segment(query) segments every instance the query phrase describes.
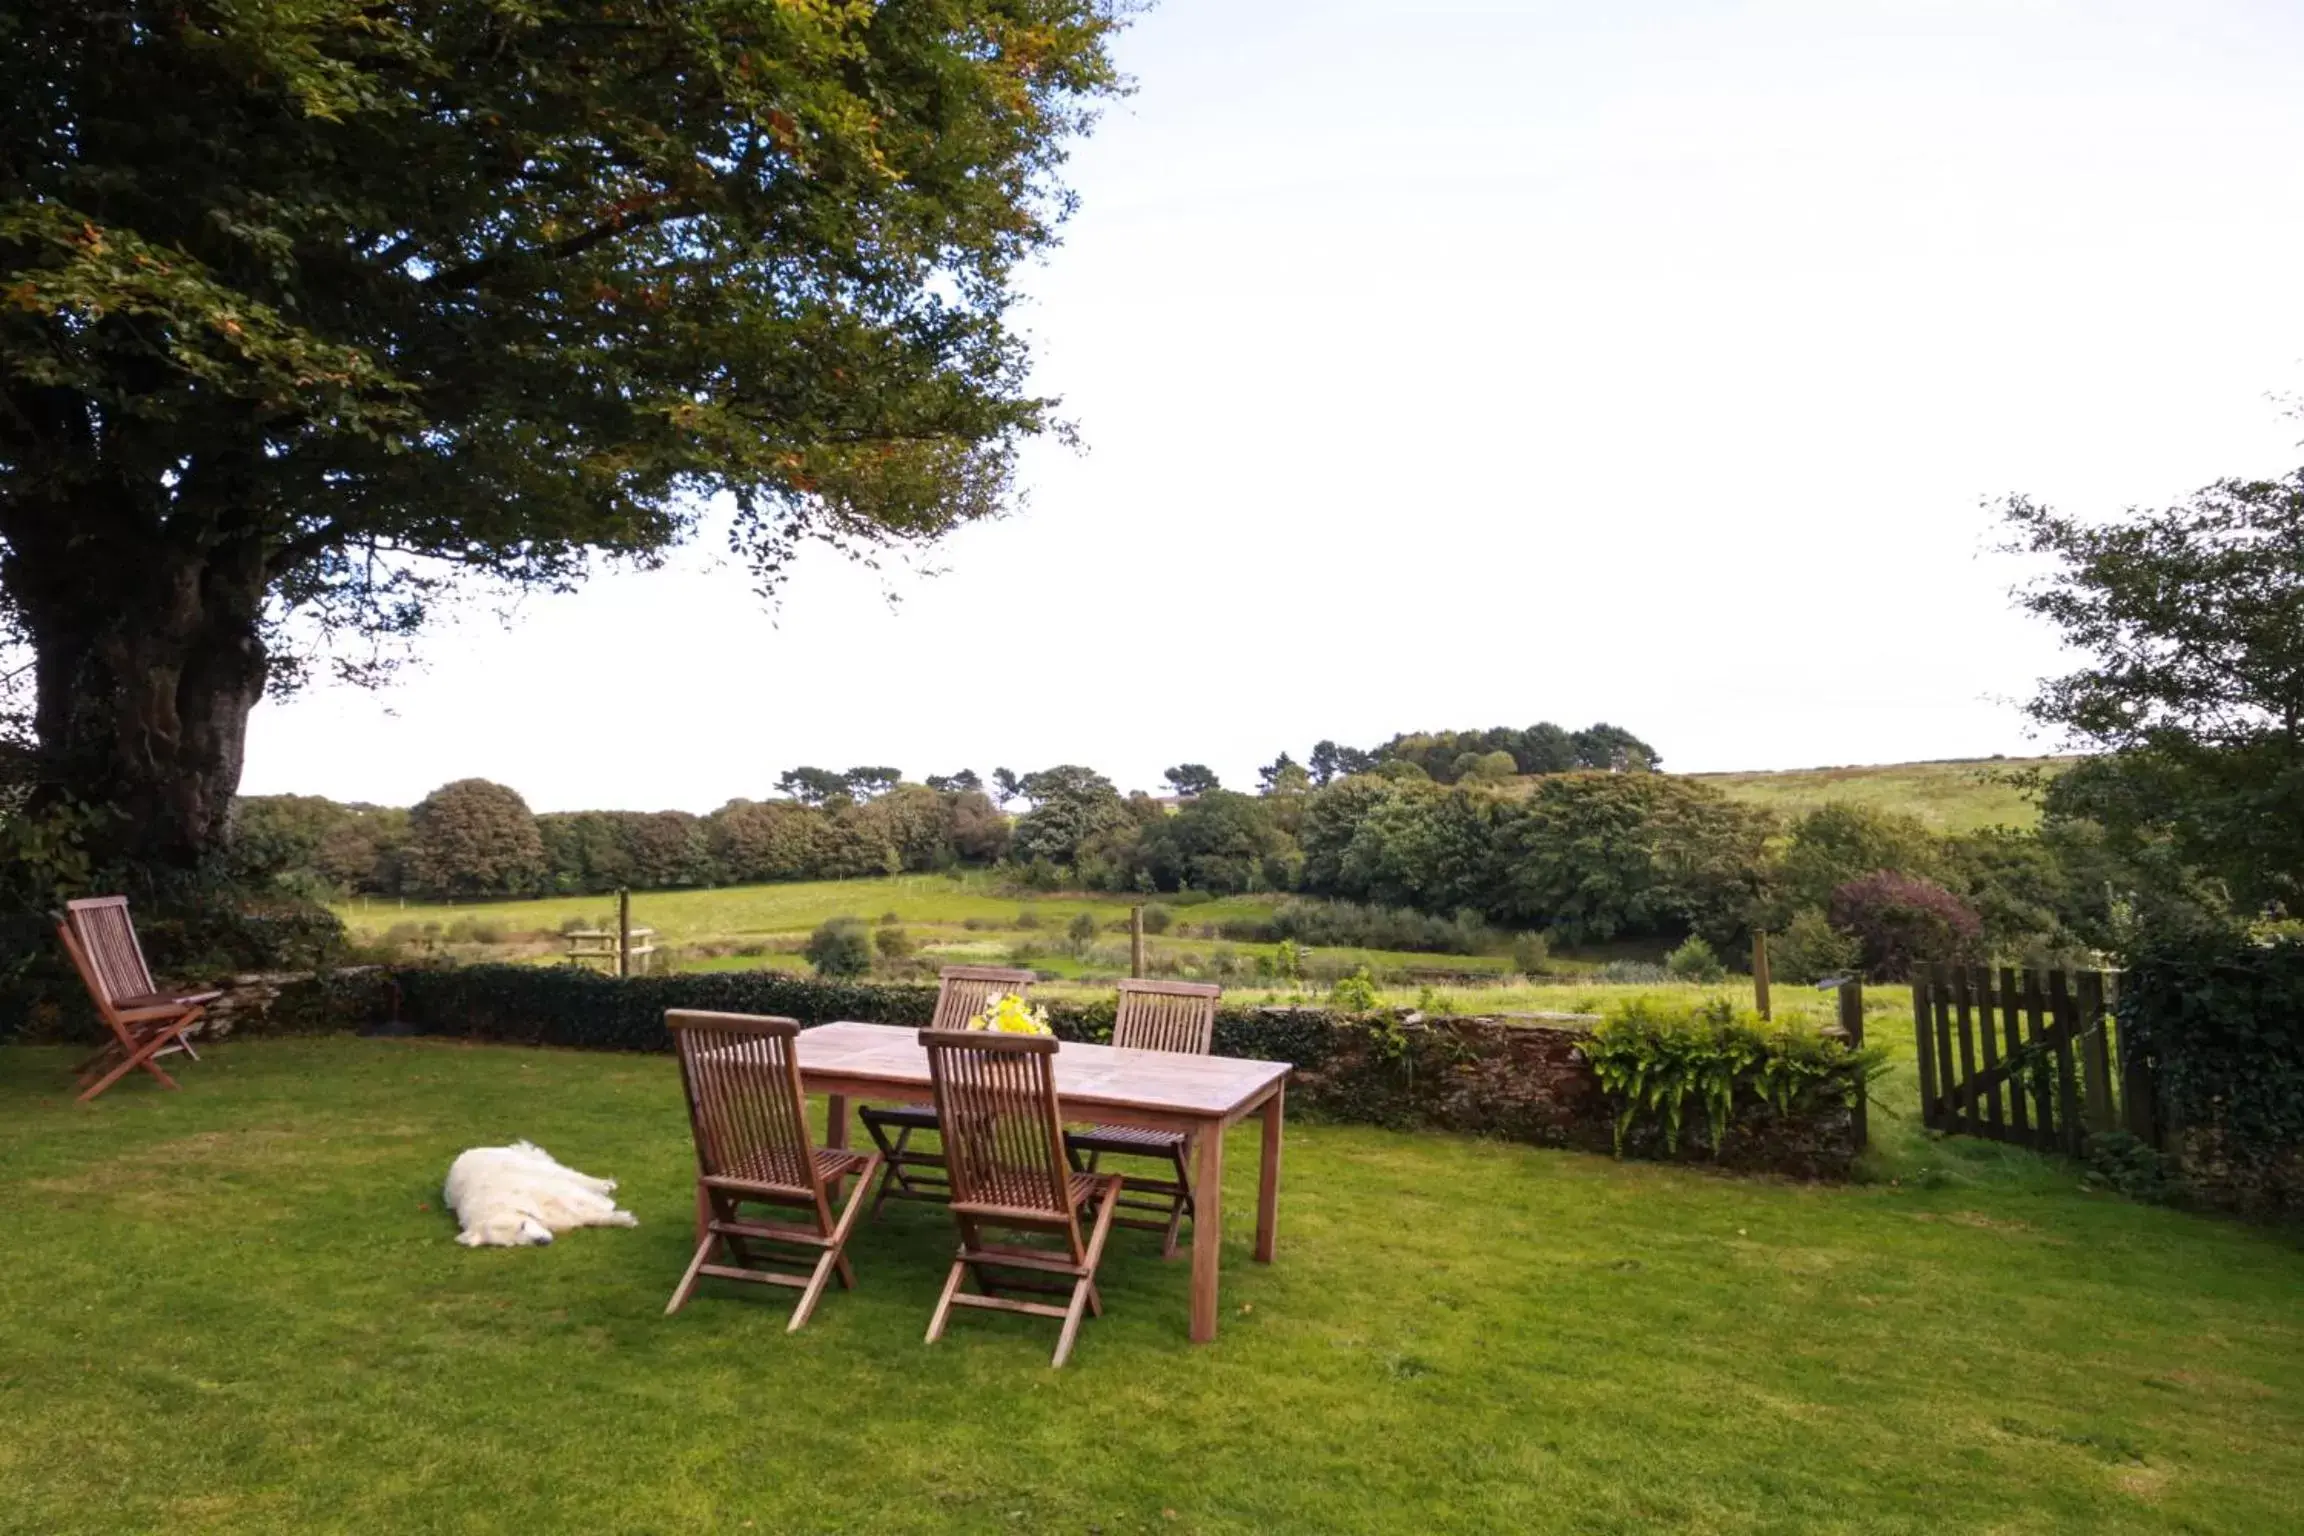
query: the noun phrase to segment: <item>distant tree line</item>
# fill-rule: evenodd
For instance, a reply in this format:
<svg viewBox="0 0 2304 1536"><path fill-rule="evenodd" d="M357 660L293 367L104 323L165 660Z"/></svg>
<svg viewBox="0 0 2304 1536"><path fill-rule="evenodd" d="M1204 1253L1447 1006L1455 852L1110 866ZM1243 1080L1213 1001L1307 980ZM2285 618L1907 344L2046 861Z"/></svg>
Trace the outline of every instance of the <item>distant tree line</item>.
<svg viewBox="0 0 2304 1536"><path fill-rule="evenodd" d="M1757 929L1776 935L1778 973L1797 981L1855 968L1890 976L1925 958L2060 958L2112 946L2137 871L2088 823L2059 820L2038 831L1941 836L1912 816L1833 804L1787 820L1699 781L1651 771L1657 755L1630 733L1603 726L1572 734L1541 725L1525 731L1415 733L1359 754L1323 741L1303 767L1282 754L1255 795L1224 788L1203 764L1170 769L1171 798L1122 794L1108 777L1084 765L945 774L910 783L894 767L794 768L778 778L780 798L732 801L711 813L603 811L532 814L514 790L476 778L443 786L407 811L290 795L244 799L236 815L237 853L247 874L311 893L470 898L692 887L1001 866L1025 887L1208 893L1291 892L1424 915L1462 927L1541 931L1560 944L1698 936L1724 956L1742 952ZM1486 757L1570 766L1508 774Z"/></svg>
<svg viewBox="0 0 2304 1536"><path fill-rule="evenodd" d="M233 849L240 874L318 898L351 894L466 899L692 887L891 874L999 862L1012 837L1011 821L978 789L937 789L900 782L892 769L868 793L854 784L807 798L732 801L705 817L678 810L532 813L516 790L471 778L444 785L409 810L336 802L309 796L247 797L236 805Z"/></svg>

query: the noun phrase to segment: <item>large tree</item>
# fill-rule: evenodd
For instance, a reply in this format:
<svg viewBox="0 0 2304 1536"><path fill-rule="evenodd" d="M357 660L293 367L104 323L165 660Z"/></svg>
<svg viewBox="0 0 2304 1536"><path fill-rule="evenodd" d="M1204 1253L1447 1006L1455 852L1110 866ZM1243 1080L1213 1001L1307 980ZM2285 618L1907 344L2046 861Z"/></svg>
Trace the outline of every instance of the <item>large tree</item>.
<svg viewBox="0 0 2304 1536"><path fill-rule="evenodd" d="M163 867L201 864L224 832L250 707L323 655L358 673L464 576L563 587L609 556L647 562L696 529L707 494L728 493L734 542L767 584L810 538L858 552L933 537L1002 506L1018 441L1051 425L1007 316L1014 267L1049 242L1067 199L1054 177L1066 145L1116 79L1105 50L1118 0L110 0L0 8L0 625L19 629L36 656L37 800L109 807L108 853Z"/></svg>
<svg viewBox="0 0 2304 1536"><path fill-rule="evenodd" d="M2304 912L2304 469L2275 480L2218 482L2173 507L2132 510L2109 522L2082 521L2019 498L2003 508L2017 549L2052 561L2049 572L2019 594L2020 605L2053 623L2084 663L2043 686L2029 707L2033 717L2098 755L2048 783L2044 806L2051 817L2087 820L2104 827L2117 850L2147 870L2158 853L2216 878L2244 909L2275 902ZM2191 899L2179 881L2160 880L2143 894Z"/></svg>

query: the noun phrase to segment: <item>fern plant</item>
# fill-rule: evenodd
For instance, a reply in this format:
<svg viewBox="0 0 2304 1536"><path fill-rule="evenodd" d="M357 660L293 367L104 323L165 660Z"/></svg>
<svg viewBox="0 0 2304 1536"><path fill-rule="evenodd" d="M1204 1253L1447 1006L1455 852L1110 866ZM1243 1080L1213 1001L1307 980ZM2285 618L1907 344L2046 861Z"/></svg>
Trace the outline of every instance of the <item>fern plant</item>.
<svg viewBox="0 0 2304 1536"><path fill-rule="evenodd" d="M1614 1141L1619 1157L1632 1128L1647 1116L1660 1128L1668 1154L1677 1152L1692 1105L1705 1116L1712 1154L1717 1157L1740 1102L1764 1102L1783 1114L1826 1093L1851 1103L1883 1066L1884 1053L1876 1048L1860 1050L1801 1029L1773 1026L1719 998L1694 1005L1643 998L1626 1002L1611 1012L1580 1047L1614 1108Z"/></svg>

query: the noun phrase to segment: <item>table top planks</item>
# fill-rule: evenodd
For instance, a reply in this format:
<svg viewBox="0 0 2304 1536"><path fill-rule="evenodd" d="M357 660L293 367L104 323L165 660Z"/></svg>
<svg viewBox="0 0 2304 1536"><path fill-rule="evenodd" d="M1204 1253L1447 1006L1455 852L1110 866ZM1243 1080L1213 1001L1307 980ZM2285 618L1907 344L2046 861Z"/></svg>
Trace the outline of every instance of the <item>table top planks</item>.
<svg viewBox="0 0 2304 1536"><path fill-rule="evenodd" d="M1262 1102L1292 1069L1288 1063L1128 1049L1066 1041L1055 1057L1056 1089L1068 1109L1093 1107L1185 1116L1232 1122ZM915 1028L855 1022L834 1022L801 1031L794 1044L801 1073L917 1090L929 1086L927 1061Z"/></svg>

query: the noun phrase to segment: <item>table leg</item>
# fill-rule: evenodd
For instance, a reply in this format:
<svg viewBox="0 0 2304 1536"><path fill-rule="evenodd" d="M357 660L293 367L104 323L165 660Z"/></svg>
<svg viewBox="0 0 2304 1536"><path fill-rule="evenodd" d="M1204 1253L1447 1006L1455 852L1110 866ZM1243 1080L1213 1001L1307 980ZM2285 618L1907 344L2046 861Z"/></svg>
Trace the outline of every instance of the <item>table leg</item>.
<svg viewBox="0 0 2304 1536"><path fill-rule="evenodd" d="M1195 1343L1213 1342L1217 1332L1224 1129L1220 1121L1209 1124L1198 1136L1194 1180L1193 1241L1191 1265L1191 1313L1190 1338Z"/></svg>
<svg viewBox="0 0 2304 1536"><path fill-rule="evenodd" d="M1256 1232L1253 1256L1256 1261L1269 1264L1273 1261L1276 1243L1277 1217L1282 1148L1285 1085L1283 1081L1261 1108L1261 1159Z"/></svg>
<svg viewBox="0 0 2304 1536"><path fill-rule="evenodd" d="M827 1095L827 1125L825 1145L833 1149L846 1149L849 1145L849 1125L848 1102L845 1095Z"/></svg>

